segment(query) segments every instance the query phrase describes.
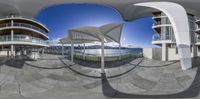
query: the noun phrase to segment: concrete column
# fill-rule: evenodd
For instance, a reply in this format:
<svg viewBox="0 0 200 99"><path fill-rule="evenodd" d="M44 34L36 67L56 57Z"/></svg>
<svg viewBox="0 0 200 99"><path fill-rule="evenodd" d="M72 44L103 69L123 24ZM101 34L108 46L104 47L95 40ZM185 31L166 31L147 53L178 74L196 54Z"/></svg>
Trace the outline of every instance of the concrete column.
<svg viewBox="0 0 200 99"><path fill-rule="evenodd" d="M84 50L83 55L85 61L85 42L84 44Z"/></svg>
<svg viewBox="0 0 200 99"><path fill-rule="evenodd" d="M44 55L44 48L42 48L42 55Z"/></svg>
<svg viewBox="0 0 200 99"><path fill-rule="evenodd" d="M192 49L193 57L197 57L197 47L194 43L192 46Z"/></svg>
<svg viewBox="0 0 200 99"><path fill-rule="evenodd" d="M179 4L171 2L146 2L144 3L138 3L133 5L137 6L141 6L150 7L161 11L168 17L173 28L175 37L176 39L176 44L178 49L179 57L182 69L182 70L186 70L192 68L191 50L190 48L191 42L190 38L189 25L187 13L183 6Z"/></svg>
<svg viewBox="0 0 200 99"><path fill-rule="evenodd" d="M62 55L64 55L64 44L62 44Z"/></svg>
<svg viewBox="0 0 200 99"><path fill-rule="evenodd" d="M105 69L104 71L105 68L104 57L104 40L102 40L101 43L101 73L105 73Z"/></svg>
<svg viewBox="0 0 200 99"><path fill-rule="evenodd" d="M74 55L74 45L72 40L71 43L71 63L75 62L73 61Z"/></svg>
<svg viewBox="0 0 200 99"><path fill-rule="evenodd" d="M162 45L162 61L167 61L168 57L168 52L167 49L168 51L167 45L168 44L164 43Z"/></svg>
<svg viewBox="0 0 200 99"><path fill-rule="evenodd" d="M12 43L11 48L11 57L15 56L14 55L14 45ZM11 41L13 41L14 30L11 30Z"/></svg>
<svg viewBox="0 0 200 99"><path fill-rule="evenodd" d="M119 43L119 60L121 60L121 43Z"/></svg>
<svg viewBox="0 0 200 99"><path fill-rule="evenodd" d="M39 56L39 48L37 48L37 52Z"/></svg>
<svg viewBox="0 0 200 99"><path fill-rule="evenodd" d="M14 45L11 45L11 57L15 56L14 55ZM14 30L12 28L11 33L11 41L13 41ZM15 25L14 24L14 21L12 19L11 21L11 26ZM13 17L13 16L14 15L10 16Z"/></svg>

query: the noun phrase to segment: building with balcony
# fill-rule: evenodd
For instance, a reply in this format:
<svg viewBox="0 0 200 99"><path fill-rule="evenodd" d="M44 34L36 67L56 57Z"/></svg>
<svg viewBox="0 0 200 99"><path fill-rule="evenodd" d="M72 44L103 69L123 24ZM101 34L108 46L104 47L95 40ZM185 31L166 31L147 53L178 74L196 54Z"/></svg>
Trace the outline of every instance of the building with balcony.
<svg viewBox="0 0 200 99"><path fill-rule="evenodd" d="M151 50L151 54L153 54L149 56L151 57L146 56L149 58L151 58L165 61L170 60L178 60L178 50L176 45L176 41L173 28L170 21L166 15L164 13L160 12L152 12L153 16L152 18L155 22L152 27L152 29L157 33L153 35L152 40L152 44L159 46L159 48L148 49L144 49L144 51L150 52L146 50ZM198 33L200 33L200 29L197 28L197 24L199 24L200 26L200 19L199 21L197 20L196 22L196 18L195 16L191 14L187 14L188 16L188 20L190 31L191 49L191 56L193 57L197 56L198 53L197 48L198 50L197 46L200 45L200 43L198 43L198 37L200 40L200 37Z"/></svg>
<svg viewBox="0 0 200 99"><path fill-rule="evenodd" d="M196 18L198 19L194 22L197 24L197 27L195 31L196 32L196 36L197 40L196 38L196 44L198 48L198 53L200 50L200 18Z"/></svg>
<svg viewBox="0 0 200 99"><path fill-rule="evenodd" d="M47 27L37 20L32 18L20 16L16 16L12 14L12 15L0 18L0 56L11 56L11 57L19 55L26 55L30 57L31 58L35 59L39 58L39 53L44 51L44 47L48 47L46 39L47 41L49 38L47 34L49 30L48 29Z"/></svg>

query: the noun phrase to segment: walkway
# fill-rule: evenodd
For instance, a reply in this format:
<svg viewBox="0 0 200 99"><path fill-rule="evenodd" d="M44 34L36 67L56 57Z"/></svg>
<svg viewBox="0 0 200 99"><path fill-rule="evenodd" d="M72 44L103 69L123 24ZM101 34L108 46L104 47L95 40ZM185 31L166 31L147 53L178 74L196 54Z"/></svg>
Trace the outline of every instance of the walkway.
<svg viewBox="0 0 200 99"><path fill-rule="evenodd" d="M0 58L2 60L0 64L1 68L0 73L0 99L48 99L81 99L85 98L90 99L106 99L107 97L111 97L118 98L122 96L124 92L127 96L131 94L140 95L166 95L178 93L187 90L193 82L196 76L198 68L196 67L186 71L182 71L179 62L162 62L153 60L143 59L141 62L141 59L136 59L125 65L123 69L119 69L118 72L110 70L111 74L124 72L123 71L127 67L131 67L126 69L135 68L130 71L122 75L112 78L105 79L107 82L103 84L104 85L109 85L114 91L114 96L111 90L109 94L106 91L102 92L102 87L102 82L100 78L93 78L78 74L70 69L69 70L68 63L69 60L58 55L44 55L40 60L36 61L28 61L26 60L21 68L15 68L12 66L7 66L5 58ZM82 74L95 74L95 69L93 68L88 71L89 67L78 68L82 66L76 64L70 67ZM192 66L197 66L199 63L193 62L196 63ZM101 74L96 72L97 75ZM86 68L86 70L82 70ZM106 74L109 75L109 73ZM119 93L115 92L121 92Z"/></svg>

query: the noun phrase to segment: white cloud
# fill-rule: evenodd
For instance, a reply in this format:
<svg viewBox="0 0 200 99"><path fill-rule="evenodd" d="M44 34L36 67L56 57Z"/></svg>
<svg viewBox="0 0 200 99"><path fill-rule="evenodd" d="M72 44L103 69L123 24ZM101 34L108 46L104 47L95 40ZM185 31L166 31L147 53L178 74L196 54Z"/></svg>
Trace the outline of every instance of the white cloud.
<svg viewBox="0 0 200 99"><path fill-rule="evenodd" d="M126 38L124 36L123 41L126 41Z"/></svg>
<svg viewBox="0 0 200 99"><path fill-rule="evenodd" d="M50 46L54 46L59 45L61 44L58 44L60 39L61 39L60 36L59 38L53 39L48 41Z"/></svg>

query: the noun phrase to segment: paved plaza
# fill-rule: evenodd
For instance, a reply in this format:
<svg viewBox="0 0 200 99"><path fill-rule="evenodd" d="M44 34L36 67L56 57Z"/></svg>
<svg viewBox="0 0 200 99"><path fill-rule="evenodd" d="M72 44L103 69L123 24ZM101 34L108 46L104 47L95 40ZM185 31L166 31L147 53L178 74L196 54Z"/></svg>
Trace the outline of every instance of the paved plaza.
<svg viewBox="0 0 200 99"><path fill-rule="evenodd" d="M0 99L96 99L119 98L134 98L139 97L143 98L150 96L160 97L169 95L169 97L180 97L179 93L185 92L182 96L188 98L198 98L199 90L196 89L199 87L199 75L198 70L199 58L193 59L193 68L185 71L181 70L180 61L164 62L142 58L136 58L122 66L120 66L113 68L106 68L106 75L102 76L100 69L86 67L79 64L70 65L70 62L66 56L45 54L40 59L36 61L27 59L23 57L18 57L12 60L8 58L4 57L0 58ZM195 90L191 95L186 93L188 89L190 93Z"/></svg>

